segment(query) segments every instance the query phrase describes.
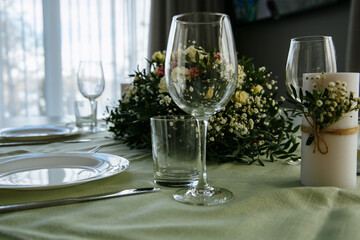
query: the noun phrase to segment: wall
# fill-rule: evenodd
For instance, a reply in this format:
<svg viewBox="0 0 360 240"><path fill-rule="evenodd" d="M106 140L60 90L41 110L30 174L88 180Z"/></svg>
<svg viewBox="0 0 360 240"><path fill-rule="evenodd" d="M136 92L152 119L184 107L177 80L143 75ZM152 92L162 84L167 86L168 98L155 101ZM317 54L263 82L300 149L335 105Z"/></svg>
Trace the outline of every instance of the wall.
<svg viewBox="0 0 360 240"><path fill-rule="evenodd" d="M345 71L345 65L350 7L350 0L343 0L338 3L327 6L277 19L270 19L244 25L237 25L234 30L238 54L254 58L254 62L256 66L265 66L273 72L273 77L278 76L278 83L280 91L280 95L285 95L285 67L291 38L295 37L313 35L325 35L333 37L337 58L337 64L338 72Z"/></svg>

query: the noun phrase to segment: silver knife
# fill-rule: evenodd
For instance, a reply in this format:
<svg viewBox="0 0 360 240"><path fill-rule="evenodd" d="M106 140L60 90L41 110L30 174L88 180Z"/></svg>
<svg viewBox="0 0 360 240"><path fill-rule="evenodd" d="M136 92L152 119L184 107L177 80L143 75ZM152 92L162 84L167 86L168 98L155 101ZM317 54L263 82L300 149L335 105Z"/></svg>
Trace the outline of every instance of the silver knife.
<svg viewBox="0 0 360 240"><path fill-rule="evenodd" d="M144 193L155 192L160 190L160 188L139 188L135 189L131 189L123 190L119 192L108 193L104 194L93 195L81 197L71 198L66 198L54 200L47 201L35 202L19 204L12 205L0 206L0 213L7 213L17 211L32 209L48 207L64 205L85 202L99 200L118 197L124 196Z"/></svg>
<svg viewBox="0 0 360 240"><path fill-rule="evenodd" d="M26 142L12 142L0 143L0 147L13 146L30 145L39 145L44 144L55 143L55 141L30 141ZM75 140L60 141L60 142L65 143L80 143L92 141L89 139L77 139Z"/></svg>

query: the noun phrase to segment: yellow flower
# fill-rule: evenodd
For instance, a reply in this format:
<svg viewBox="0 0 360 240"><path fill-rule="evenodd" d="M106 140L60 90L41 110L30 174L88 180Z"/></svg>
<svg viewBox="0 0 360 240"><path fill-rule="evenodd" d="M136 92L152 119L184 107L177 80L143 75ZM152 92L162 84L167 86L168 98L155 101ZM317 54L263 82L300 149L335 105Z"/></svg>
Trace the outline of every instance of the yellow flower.
<svg viewBox="0 0 360 240"><path fill-rule="evenodd" d="M249 94L247 92L243 91L237 91L235 94L235 101L242 104L245 104L247 99L249 98Z"/></svg>
<svg viewBox="0 0 360 240"><path fill-rule="evenodd" d="M195 58L197 51L199 55L199 59L203 59L206 55L206 53L202 51L197 50L192 44L191 46L186 49L185 51L187 55L188 55L191 60L191 61L195 62L196 60L196 56Z"/></svg>
<svg viewBox="0 0 360 240"><path fill-rule="evenodd" d="M158 51L156 52L152 55L152 59L156 61L158 61L162 63L165 61L165 54L161 53L163 52Z"/></svg>
<svg viewBox="0 0 360 240"><path fill-rule="evenodd" d="M162 77L159 84L158 85L160 94L161 93L167 92L165 93L169 92L168 91L166 83L166 81L165 77Z"/></svg>
<svg viewBox="0 0 360 240"><path fill-rule="evenodd" d="M263 90L263 87L260 85L255 85L257 86L253 86L251 89L254 95L258 94L259 93Z"/></svg>
<svg viewBox="0 0 360 240"><path fill-rule="evenodd" d="M205 96L205 99L211 99L212 98L214 93L214 89L213 88L209 88Z"/></svg>

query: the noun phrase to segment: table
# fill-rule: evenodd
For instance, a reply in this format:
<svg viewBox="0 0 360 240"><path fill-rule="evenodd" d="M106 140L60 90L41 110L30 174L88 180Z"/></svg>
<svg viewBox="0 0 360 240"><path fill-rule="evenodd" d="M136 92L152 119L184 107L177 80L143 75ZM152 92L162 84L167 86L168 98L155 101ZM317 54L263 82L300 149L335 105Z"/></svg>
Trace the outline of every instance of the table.
<svg viewBox="0 0 360 240"><path fill-rule="evenodd" d="M208 164L208 174L211 185L227 188L234 193L234 199L226 204L208 207L187 205L172 200L171 195L176 189L164 187L158 192L123 197L84 203L0 214L0 239L110 239L220 239L357 239L360 234L360 193L359 186L355 189L341 189L333 187L306 187L299 185L300 167L286 164L284 160L272 163L267 161L265 167L254 164L249 166L237 163L228 163L220 165L213 163ZM132 188L153 186L153 164L150 150L131 149L112 138L108 131L80 137L93 139L90 143L65 144L60 142L42 145L0 148L0 157L11 155L40 152L54 152L87 151L98 145L104 146L100 152L123 156L130 161L130 167L124 172L105 179L65 188L45 190L0 190L0 205L96 194Z"/></svg>

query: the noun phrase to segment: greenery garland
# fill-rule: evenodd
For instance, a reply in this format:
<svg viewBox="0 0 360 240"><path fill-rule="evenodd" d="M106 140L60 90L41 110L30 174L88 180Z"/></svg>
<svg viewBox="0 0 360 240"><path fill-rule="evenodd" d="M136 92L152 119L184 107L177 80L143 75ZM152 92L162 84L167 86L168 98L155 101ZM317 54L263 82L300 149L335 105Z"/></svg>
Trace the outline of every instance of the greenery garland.
<svg viewBox="0 0 360 240"><path fill-rule="evenodd" d="M274 161L278 159L298 160L299 156L295 152L299 145L296 135L300 126L293 125L293 119L297 116L297 112L280 108L285 100L282 96L277 100L277 82L271 78L272 73L264 67L256 68L251 58L241 57L238 63L238 81L235 94L224 110L211 117L209 122L208 135L207 155L208 159L221 163L231 161L244 162L250 164L254 162L264 165L262 160ZM159 115L187 115L174 102L167 91L164 73L164 66L165 52L154 52L151 60L148 60L148 69L138 70L133 74L129 76L135 79L119 101L117 107L108 110L108 117L105 118L109 131L113 133L114 137L121 140L132 148L151 148L150 118Z"/></svg>

